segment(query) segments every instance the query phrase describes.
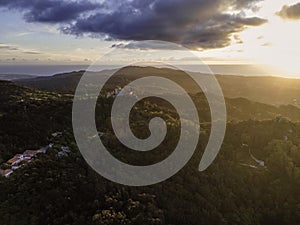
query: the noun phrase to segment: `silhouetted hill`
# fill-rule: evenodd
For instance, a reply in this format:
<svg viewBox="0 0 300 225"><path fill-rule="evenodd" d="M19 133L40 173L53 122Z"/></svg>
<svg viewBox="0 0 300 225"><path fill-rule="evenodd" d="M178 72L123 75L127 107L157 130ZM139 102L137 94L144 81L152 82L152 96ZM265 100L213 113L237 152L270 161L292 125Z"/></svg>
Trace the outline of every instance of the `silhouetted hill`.
<svg viewBox="0 0 300 225"><path fill-rule="evenodd" d="M35 88L48 91L54 91L60 93L73 93L76 88L79 81L84 72L85 71L81 71L75 72L76 71L68 73L58 74L51 76L45 76L37 77L29 79L19 79L14 82L18 83Z"/></svg>
<svg viewBox="0 0 300 225"><path fill-rule="evenodd" d="M232 98L237 98L242 97L257 102L265 103L271 105L285 105L289 104L297 106L300 106L300 79L293 79L273 77L251 77L216 75L217 78L223 91L225 97ZM124 81L133 80L143 76L165 76L163 77L174 79L191 93L195 93L199 92L199 88L186 76L184 72L167 68L141 67L132 66L124 68L116 72L115 76L112 83L115 85L120 85L124 84ZM79 72L74 72L62 74L58 74L50 77L41 77L30 79L17 80L16 82L39 89L50 91L55 91L61 93L74 93L78 83L84 71L77 71ZM107 73L109 71L101 71L99 75ZM198 74L204 78L208 75Z"/></svg>

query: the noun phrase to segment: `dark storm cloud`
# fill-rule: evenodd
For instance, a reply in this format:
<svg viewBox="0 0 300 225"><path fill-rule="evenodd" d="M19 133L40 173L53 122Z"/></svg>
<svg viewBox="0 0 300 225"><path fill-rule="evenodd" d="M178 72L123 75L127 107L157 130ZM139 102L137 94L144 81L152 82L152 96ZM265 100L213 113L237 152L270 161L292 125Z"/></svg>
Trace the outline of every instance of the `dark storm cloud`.
<svg viewBox="0 0 300 225"><path fill-rule="evenodd" d="M40 22L57 23L61 25L61 31L65 33L79 36L85 34L110 40L159 40L175 42L193 48L220 48L230 45L232 35L245 29L249 26L259 26L267 21L257 17L245 17L243 11L247 9L255 10L258 2L262 0L129 0L117 0L105 1L100 4L95 4L88 1L79 1L37 0L1 0L0 5L25 11L25 20L32 22ZM230 9L241 12L239 14L233 15L226 12ZM132 48L135 46L127 46Z"/></svg>
<svg viewBox="0 0 300 225"><path fill-rule="evenodd" d="M249 9L253 8L258 1L240 0L217 0L213 1L209 0L164 0L158 1L150 0L142 1L134 0L129 3L125 1L118 3L118 7L108 13L103 12L94 14L87 17L78 19L76 22L64 28L62 32L78 35L85 33L97 34L101 36L107 35L107 40L157 40L170 41L185 45L191 48L220 48L230 45L231 41L230 39L232 34L242 31L248 26L259 26L267 21L258 17L245 18L242 13L235 15L230 15L223 12L230 8L238 10Z"/></svg>
<svg viewBox="0 0 300 225"><path fill-rule="evenodd" d="M69 1L59 0L0 0L0 7L3 7L14 10L19 10L24 12L24 17L26 21L31 22L41 22L54 23L65 22L77 19L80 14L85 12L90 11L101 5L95 4L88 1L73 1L67 0Z"/></svg>
<svg viewBox="0 0 300 225"><path fill-rule="evenodd" d="M299 20L300 18L300 3L297 3L297 4L289 6L286 5L282 7L281 11L280 11L276 14L284 19Z"/></svg>
<svg viewBox="0 0 300 225"><path fill-rule="evenodd" d="M249 18L244 18L237 15L220 14L210 19L206 22L199 25L197 25L193 28L185 32L185 37L181 40L183 40L182 44L195 48L200 47L205 49L212 48L221 48L230 45L231 41L231 35L240 32L244 30L246 26L257 26L262 24L266 22L266 20L259 18L255 17Z"/></svg>
<svg viewBox="0 0 300 225"><path fill-rule="evenodd" d="M226 14L222 14L209 19L208 21L195 26L185 30L175 30L171 37L167 37L166 41L173 41L182 44L191 48L196 48L200 47L204 49L213 48L219 48L228 46L231 42L231 34L239 32L243 30L247 26L257 26L262 24L266 22L266 20L254 17L252 18L242 18L239 16L234 16ZM137 49L156 49L161 47L161 46L153 44L146 43L146 44L138 42L132 42L128 44L123 44L113 45L112 47L122 48ZM163 40L161 35L153 37L153 39L158 39ZM134 39L133 37L128 39Z"/></svg>

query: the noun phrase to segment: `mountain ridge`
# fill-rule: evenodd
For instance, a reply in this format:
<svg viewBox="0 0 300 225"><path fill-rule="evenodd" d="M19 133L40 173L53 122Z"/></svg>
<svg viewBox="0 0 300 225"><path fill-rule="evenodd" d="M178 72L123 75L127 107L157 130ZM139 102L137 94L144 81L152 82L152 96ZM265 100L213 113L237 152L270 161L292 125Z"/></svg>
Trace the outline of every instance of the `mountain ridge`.
<svg viewBox="0 0 300 225"><path fill-rule="evenodd" d="M272 77L254 77L222 75L215 75L223 91L225 97L232 98L243 97L256 102L265 103L271 105L285 105L289 104L300 107L300 79ZM103 74L116 71L115 78L113 81L113 85L117 85L121 86L126 81L137 79L145 75L162 75L168 78L177 79L179 84L185 85L189 88L191 93L196 93L200 91L197 85L191 82L191 80L186 76L173 76L176 75L184 75L184 72L167 68L143 67L127 67L120 70L106 70L96 73ZM15 82L43 90L64 93L73 94L81 77L85 71L73 71L73 72L58 74L48 77L38 77L31 79L27 79L15 80Z"/></svg>

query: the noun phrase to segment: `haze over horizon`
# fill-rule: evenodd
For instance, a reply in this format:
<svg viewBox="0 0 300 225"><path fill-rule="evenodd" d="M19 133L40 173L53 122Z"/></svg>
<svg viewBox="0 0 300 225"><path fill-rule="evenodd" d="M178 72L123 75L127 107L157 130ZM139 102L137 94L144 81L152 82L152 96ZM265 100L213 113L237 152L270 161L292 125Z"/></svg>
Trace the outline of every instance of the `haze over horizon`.
<svg viewBox="0 0 300 225"><path fill-rule="evenodd" d="M0 75L24 75L45 76L49 76L61 73L66 73L74 71L89 70L90 65L0 65ZM265 65L242 64L230 65L218 65L208 65L214 75L223 75L246 76L269 76L289 78L300 78L300 76L293 76L293 74L288 74L281 71L277 69L271 68ZM188 71L195 72L201 72L201 66L197 65L180 65ZM97 71L100 71L110 69L117 69L121 67L118 65L104 65L97 67Z"/></svg>

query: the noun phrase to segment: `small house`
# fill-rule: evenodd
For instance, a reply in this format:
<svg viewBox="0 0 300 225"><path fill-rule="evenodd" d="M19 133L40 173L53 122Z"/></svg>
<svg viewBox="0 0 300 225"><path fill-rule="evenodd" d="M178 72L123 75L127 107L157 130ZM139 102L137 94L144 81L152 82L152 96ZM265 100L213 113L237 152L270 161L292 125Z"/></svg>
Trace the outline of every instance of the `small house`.
<svg viewBox="0 0 300 225"><path fill-rule="evenodd" d="M13 170L16 170L24 166L25 166L28 161L29 160L25 159L20 162L11 166L12 171Z"/></svg>
<svg viewBox="0 0 300 225"><path fill-rule="evenodd" d="M3 171L2 175L7 178L8 177L13 173L13 170L9 169L7 169Z"/></svg>
<svg viewBox="0 0 300 225"><path fill-rule="evenodd" d="M21 166L22 165L16 164L11 167L12 170L16 170L20 168Z"/></svg>
<svg viewBox="0 0 300 225"><path fill-rule="evenodd" d="M68 146L62 146L61 149L63 152L70 153L71 152Z"/></svg>
<svg viewBox="0 0 300 225"><path fill-rule="evenodd" d="M38 150L28 150L24 151L23 155L25 159L30 159L34 157L38 154Z"/></svg>
<svg viewBox="0 0 300 225"><path fill-rule="evenodd" d="M41 147L38 151L44 154L47 152L47 148L45 147Z"/></svg>
<svg viewBox="0 0 300 225"><path fill-rule="evenodd" d="M22 158L19 158L15 156L14 157L8 160L7 163L12 165L12 166L16 164L17 164L23 160L23 156Z"/></svg>
<svg viewBox="0 0 300 225"><path fill-rule="evenodd" d="M41 148L37 150L36 149L37 154L41 154L41 153L45 154L46 152L46 148L42 147L44 148Z"/></svg>
<svg viewBox="0 0 300 225"><path fill-rule="evenodd" d="M52 148L54 145L54 143L51 143L47 146L50 148Z"/></svg>
<svg viewBox="0 0 300 225"><path fill-rule="evenodd" d="M16 158L23 159L23 154L16 154L14 157Z"/></svg>
<svg viewBox="0 0 300 225"><path fill-rule="evenodd" d="M62 136L62 132L55 132L50 135L55 138L60 137Z"/></svg>
<svg viewBox="0 0 300 225"><path fill-rule="evenodd" d="M68 156L68 153L72 152L71 151L68 146L63 146L62 145L61 150L63 150L57 153L57 157L60 158L64 156Z"/></svg>

